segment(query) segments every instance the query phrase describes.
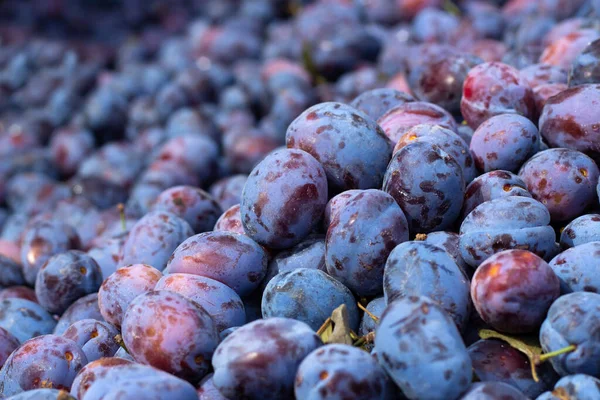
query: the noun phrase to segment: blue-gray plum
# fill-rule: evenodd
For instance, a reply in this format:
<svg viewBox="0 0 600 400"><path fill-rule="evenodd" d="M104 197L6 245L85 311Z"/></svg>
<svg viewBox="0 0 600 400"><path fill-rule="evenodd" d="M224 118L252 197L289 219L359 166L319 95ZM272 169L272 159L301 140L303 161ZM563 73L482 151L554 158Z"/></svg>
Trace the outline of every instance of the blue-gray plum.
<svg viewBox="0 0 600 400"><path fill-rule="evenodd" d="M375 347L379 361L407 398L412 400L421 399L442 400L456 399L469 387L472 377L471 362L467 350L453 321L442 308L427 297L411 297L400 298L389 304L384 313L376 330Z"/></svg>
<svg viewBox="0 0 600 400"><path fill-rule="evenodd" d="M560 296L552 305L541 327L539 337L544 352L551 352L559 350L575 344L576 350L553 357L550 361L557 372L563 376L580 373L595 376L600 376L600 365L598 361L600 354L600 294L585 292L576 292Z"/></svg>
<svg viewBox="0 0 600 400"><path fill-rule="evenodd" d="M338 281L324 272L316 269L299 268L289 271L280 273L271 279L264 290L261 309L264 318L283 317L295 319L305 323L315 330L320 327L336 308L343 304L347 306L351 330L357 330L360 320L358 309L354 297L348 288Z"/></svg>
<svg viewBox="0 0 600 400"><path fill-rule="evenodd" d="M370 189L357 194L348 201L340 212L334 215L327 231L325 257L327 271L330 275L343 283L359 296L369 296L381 294L382 290L382 280L385 263L391 251L399 244L408 240L408 226L406 218L402 210L390 195L380 190Z"/></svg>
<svg viewBox="0 0 600 400"><path fill-rule="evenodd" d="M398 245L391 253L386 263L383 281L384 296L388 304L401 297L416 296L426 296L439 305L454 321L459 331L464 331L470 315L471 305L469 290L470 282L451 256L444 250L433 245L418 241L412 241Z"/></svg>

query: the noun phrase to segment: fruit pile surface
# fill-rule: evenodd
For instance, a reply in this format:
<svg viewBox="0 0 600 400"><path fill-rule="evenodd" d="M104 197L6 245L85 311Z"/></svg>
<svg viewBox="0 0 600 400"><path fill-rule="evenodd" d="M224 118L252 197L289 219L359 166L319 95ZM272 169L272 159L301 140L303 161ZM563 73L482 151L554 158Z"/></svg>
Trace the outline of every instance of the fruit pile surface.
<svg viewBox="0 0 600 400"><path fill-rule="evenodd" d="M600 0L5 0L0 2L0 400L600 400Z"/></svg>

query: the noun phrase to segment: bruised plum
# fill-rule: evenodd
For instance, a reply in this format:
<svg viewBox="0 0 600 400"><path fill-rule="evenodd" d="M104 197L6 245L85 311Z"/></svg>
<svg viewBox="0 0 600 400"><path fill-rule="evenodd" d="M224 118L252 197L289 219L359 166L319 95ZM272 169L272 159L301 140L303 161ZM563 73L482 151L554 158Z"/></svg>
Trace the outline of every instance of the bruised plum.
<svg viewBox="0 0 600 400"><path fill-rule="evenodd" d="M481 204L487 201L502 197L514 196L533 197L527 190L525 182L516 175L508 171L500 170L496 170L481 175L472 181L467 187L465 191L465 198L462 213L463 217L467 216L471 211Z"/></svg>
<svg viewBox="0 0 600 400"><path fill-rule="evenodd" d="M42 335L26 341L16 350L10 356L0 371L0 393L5 396L9 396L33 389L48 387L69 391L77 373L87 362L87 358L79 346L71 340L55 335Z"/></svg>
<svg viewBox="0 0 600 400"><path fill-rule="evenodd" d="M600 397L600 380L592 376L583 374L573 374L562 378L558 381L551 392L547 392L537 398L536 400L559 400L566 399L589 400L594 400Z"/></svg>
<svg viewBox="0 0 600 400"><path fill-rule="evenodd" d="M406 215L411 233L426 233L450 227L458 217L462 206L465 183L461 167L453 157L433 144L428 142L415 141L396 152L389 165L384 179L383 190L388 193L394 198Z"/></svg>
<svg viewBox="0 0 600 400"><path fill-rule="evenodd" d="M157 198L151 210L161 210L171 212L186 221L190 226L194 232L199 233L211 230L221 212L220 206L210 195L201 189L189 186L176 186L163 191Z"/></svg>
<svg viewBox="0 0 600 400"><path fill-rule="evenodd" d="M309 326L302 322L285 318L269 318L262 320L254 321L239 328L229 335L217 348L212 360L214 370L213 381L216 388L227 398L263 400L276 400L293 398L294 382L297 370L302 360L311 352L323 344L321 340Z"/></svg>
<svg viewBox="0 0 600 400"><path fill-rule="evenodd" d="M380 323L376 330L375 344L378 360L408 399L421 399L442 400L455 399L469 387L472 377L471 361L458 330L452 320L441 307L426 297L409 296L399 298L388 305L381 318Z"/></svg>
<svg viewBox="0 0 600 400"><path fill-rule="evenodd" d="M357 400L387 400L392 398L395 389L382 367L372 355L358 348L343 344L328 344L311 352L300 364L295 380L295 394L297 399L311 399L315 400L351 398Z"/></svg>
<svg viewBox="0 0 600 400"><path fill-rule="evenodd" d="M493 116L503 114L519 114L529 118L533 117L535 109L533 94L528 84L520 75L519 71L513 67L499 62L488 62L478 65L470 70L464 82L461 103L461 110L463 117L474 130L482 123Z"/></svg>
<svg viewBox="0 0 600 400"><path fill-rule="evenodd" d="M156 210L148 213L135 224L131 230L123 246L121 259L119 265L120 267L133 264L144 263L152 266L159 270L163 270L165 267L169 258L178 245L194 234L189 224L184 220L172 213L167 211Z"/></svg>
<svg viewBox="0 0 600 400"><path fill-rule="evenodd" d="M579 217L570 222L561 233L560 240L560 246L564 249L595 241L600 241L600 214L587 214Z"/></svg>
<svg viewBox="0 0 600 400"><path fill-rule="evenodd" d="M416 96L421 100L430 102L435 104L454 114L460 112L460 106L463 84L471 68L483 62L479 57L472 55L455 54L431 62L427 62L412 71L410 75L411 87L414 91Z"/></svg>
<svg viewBox="0 0 600 400"><path fill-rule="evenodd" d="M495 170L503 170L517 172L521 165L533 155L539 151L540 137L536 126L528 119L522 116L513 114L501 114L492 117L480 124L475 131L470 142L470 149L478 169L484 172L489 172Z"/></svg>
<svg viewBox="0 0 600 400"><path fill-rule="evenodd" d="M551 259L558 251L558 247L555 242L556 236L553 228L549 226L550 216L548 211L544 205L533 199L520 196L508 196L494 199L481 204L471 211L463 221L460 230L460 247L463 258L467 264L476 267L493 254L510 249L526 249L547 260Z"/></svg>
<svg viewBox="0 0 600 400"><path fill-rule="evenodd" d="M446 128L435 125L420 124L410 129L399 139L394 148L394 153L409 144L419 141L426 141L438 146L453 157L461 167L465 182L471 182L477 175L474 161L469 150L469 145L456 133Z"/></svg>
<svg viewBox="0 0 600 400"><path fill-rule="evenodd" d="M545 261L533 253L525 250L506 250L492 256L479 266L475 273L471 285L471 295L476 309L483 320L494 328L502 332L515 333L526 333L534 331L541 325L552 302L560 296L560 284L557 276Z"/></svg>
<svg viewBox="0 0 600 400"><path fill-rule="evenodd" d="M98 304L100 312L106 321L120 328L125 313L129 305L137 296L153 289L162 276L161 272L151 266L143 264L135 264L130 266L121 268L107 278L102 284L98 293Z"/></svg>
<svg viewBox="0 0 600 400"><path fill-rule="evenodd" d="M471 307L469 292L469 281L451 256L444 249L419 241L400 244L392 251L386 263L383 284L385 298L388 304L401 297L414 296L427 296L444 310L454 321L459 331L463 331L469 319Z"/></svg>
<svg viewBox="0 0 600 400"><path fill-rule="evenodd" d="M92 319L83 319L76 322L68 328L62 336L75 342L82 350L89 362L97 360L103 357L113 357L120 347L115 337L120 333L115 327L105 322Z"/></svg>
<svg viewBox="0 0 600 400"><path fill-rule="evenodd" d="M539 120L540 133L550 147L562 147L577 150L587 154L596 160L600 160L600 123L600 119L594 111L594 105L600 104L600 84L587 84L570 88L550 98L546 102Z"/></svg>
<svg viewBox="0 0 600 400"><path fill-rule="evenodd" d="M359 314L354 297L349 289L335 279L323 272L315 269L299 268L294 270L280 273L271 279L264 291L262 299L262 314L264 318L279 317L291 318L308 324L312 329L317 330L336 308L343 304L347 305L350 326L352 330L357 330L360 321Z"/></svg>
<svg viewBox="0 0 600 400"><path fill-rule="evenodd" d="M385 169L391 155L391 147L381 129L374 120L362 112L342 103L326 102L310 107L291 123L286 134L286 143L288 148L295 148L303 150L309 153L322 164L331 190L338 192L351 189L366 189L380 187Z"/></svg>
<svg viewBox="0 0 600 400"><path fill-rule="evenodd" d="M564 251L551 260L549 264L559 278L561 283L561 290L564 294L576 291L582 291L600 293L600 276L599 272L600 252L600 241L592 241L568 249Z"/></svg>
<svg viewBox="0 0 600 400"><path fill-rule="evenodd" d="M185 273L203 276L219 281L233 289L241 296L245 296L253 292L259 285L266 273L268 260L263 248L247 236L230 232L212 231L193 236L182 243L174 252L165 269L165 274L180 273Z"/></svg>
<svg viewBox="0 0 600 400"><path fill-rule="evenodd" d="M552 220L559 221L568 220L582 214L587 207L597 203L596 187L600 173L599 169L592 159L579 151L561 148L559 149L550 149L540 152L526 162L519 172L519 176L526 184L529 191L535 199L544 204L550 213Z"/></svg>
<svg viewBox="0 0 600 400"><path fill-rule="evenodd" d="M128 350L138 362L147 364L187 380L197 381L209 372L211 356L218 343L218 333L212 318L204 308L179 294L165 290L147 292L139 296L131 302L123 318L122 329L123 340Z"/></svg>
<svg viewBox="0 0 600 400"><path fill-rule="evenodd" d="M380 190L370 189L357 194L348 201L343 208L332 219L327 232L325 259L328 273L343 283L359 296L379 295L382 291L382 280L385 262L390 252L399 244L409 240L407 218L392 196Z"/></svg>
<svg viewBox="0 0 600 400"><path fill-rule="evenodd" d="M99 265L90 257L81 251L72 250L52 256L42 267L38 273L35 286L36 296L40 305L50 312L56 314L61 314L76 300L86 295L97 292L102 282L102 276Z"/></svg>
<svg viewBox="0 0 600 400"><path fill-rule="evenodd" d="M182 273L175 273L164 276L160 279L155 286L155 290L168 290L179 294L195 302L204 308L211 316L214 321L218 332L220 332L231 327L241 326L246 322L246 317L243 302L235 291L219 281L202 276Z"/></svg>
<svg viewBox="0 0 600 400"><path fill-rule="evenodd" d="M452 115L442 108L434 104L426 102L409 102L394 108L390 110L378 119L378 123L381 127L392 144L397 143L400 138L410 129L418 125L424 124L431 125L438 125L452 131L457 131L457 125Z"/></svg>
<svg viewBox="0 0 600 400"><path fill-rule="evenodd" d="M243 225L247 234L258 243L271 248L289 248L303 240L319 222L323 214L327 200L327 180L324 169L314 157L304 151L295 149L275 150L256 166L251 173L244 187L240 211Z"/></svg>
<svg viewBox="0 0 600 400"><path fill-rule="evenodd" d="M245 233L241 219L240 204L235 204L228 209L220 216L216 222L213 231L223 231L236 233L245 235Z"/></svg>

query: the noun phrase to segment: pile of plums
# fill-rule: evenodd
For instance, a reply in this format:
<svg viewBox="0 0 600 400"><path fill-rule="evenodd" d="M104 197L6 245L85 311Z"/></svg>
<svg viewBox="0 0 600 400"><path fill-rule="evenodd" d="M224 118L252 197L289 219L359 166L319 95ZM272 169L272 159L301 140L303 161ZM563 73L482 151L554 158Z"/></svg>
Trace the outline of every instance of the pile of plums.
<svg viewBox="0 0 600 400"><path fill-rule="evenodd" d="M15 400L403 400L599 400L600 388L600 1L594 0L7 0L0 2L0 397Z"/></svg>

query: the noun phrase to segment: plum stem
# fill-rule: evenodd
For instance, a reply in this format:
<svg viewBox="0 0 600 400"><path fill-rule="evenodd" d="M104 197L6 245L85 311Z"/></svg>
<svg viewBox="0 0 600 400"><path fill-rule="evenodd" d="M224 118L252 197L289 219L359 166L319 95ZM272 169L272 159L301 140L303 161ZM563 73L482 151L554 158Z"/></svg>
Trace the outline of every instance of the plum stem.
<svg viewBox="0 0 600 400"><path fill-rule="evenodd" d="M125 209L124 205L121 203L120 202L117 206L118 212L119 210L121 224L123 231L127 231L126 226Z"/></svg>
<svg viewBox="0 0 600 400"><path fill-rule="evenodd" d="M359 308L363 311L371 318L376 322L374 323L379 323L379 318L373 314L359 302L360 303L357 303Z"/></svg>
<svg viewBox="0 0 600 400"><path fill-rule="evenodd" d="M567 353L575 351L577 348L577 346L573 344L558 350L551 352L542 354L538 356L536 360L536 364L539 364L544 362L554 357Z"/></svg>

